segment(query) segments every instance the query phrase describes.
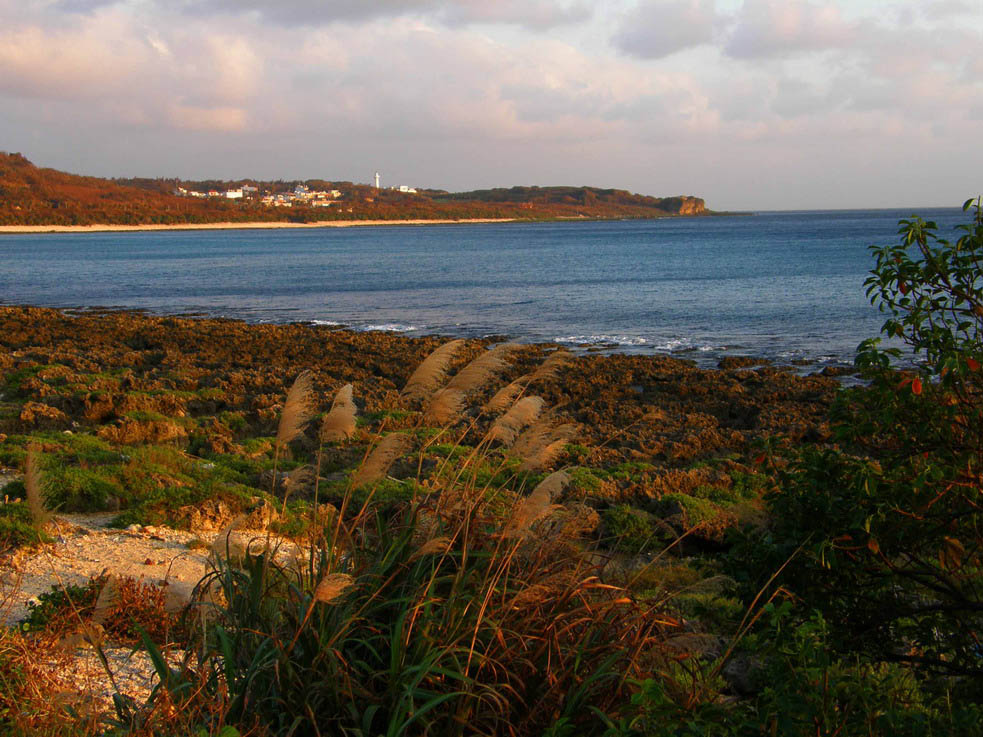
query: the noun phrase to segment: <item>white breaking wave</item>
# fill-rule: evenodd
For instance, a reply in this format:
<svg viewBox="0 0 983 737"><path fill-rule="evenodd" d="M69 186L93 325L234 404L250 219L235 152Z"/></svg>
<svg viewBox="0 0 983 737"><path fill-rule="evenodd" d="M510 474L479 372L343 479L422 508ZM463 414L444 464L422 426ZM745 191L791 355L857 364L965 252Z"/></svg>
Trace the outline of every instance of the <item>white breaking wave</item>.
<svg viewBox="0 0 983 737"><path fill-rule="evenodd" d="M382 324L374 324L368 325L358 328L358 330L365 331L401 332L408 332L417 331L421 329L420 327L412 325L407 325L395 323L386 323Z"/></svg>
<svg viewBox="0 0 983 737"><path fill-rule="evenodd" d="M645 338L632 336L606 335L586 335L559 337L553 337L552 342L571 344L580 344L601 345L606 344L630 346L648 345L648 341Z"/></svg>

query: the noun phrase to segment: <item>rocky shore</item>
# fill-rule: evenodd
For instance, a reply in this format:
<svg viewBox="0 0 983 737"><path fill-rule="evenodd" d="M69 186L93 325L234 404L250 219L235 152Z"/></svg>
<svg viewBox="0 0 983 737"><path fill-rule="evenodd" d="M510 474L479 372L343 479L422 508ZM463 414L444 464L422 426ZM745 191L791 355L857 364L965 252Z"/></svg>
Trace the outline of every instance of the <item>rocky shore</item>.
<svg viewBox="0 0 983 737"><path fill-rule="evenodd" d="M411 338L384 332L356 332L329 326L303 324L269 325L228 320L153 316L135 312L103 311L71 312L29 307L0 307L0 372L6 383L0 403L0 430L8 435L43 430L93 431L128 444L149 440L184 442L219 413L240 414L240 434L270 430L287 384L302 370L312 370L315 386L325 398L342 385L351 382L363 415L370 416L396 408L398 393L415 366L446 339L435 337ZM550 406L580 426L582 444L602 463L641 461L667 471L703 459L747 452L749 444L762 437L781 437L793 442L822 440L825 411L838 385L834 379L818 375L802 377L789 370L750 359L727 358L718 370L697 369L691 362L666 356L582 355L536 390ZM519 346L503 382L518 377L556 346ZM469 341L460 361L468 360L494 341ZM154 412L167 420L133 420L129 415ZM236 443L234 435L224 434L229 446ZM212 445L222 445L222 438L212 437Z"/></svg>
<svg viewBox="0 0 983 737"><path fill-rule="evenodd" d="M667 356L567 354L554 345L518 345L496 371L496 381L479 392L446 428L429 428L399 394L416 366L447 339L435 336L419 338L306 324L273 325L116 311L62 311L29 307L0 307L0 570L4 620L10 625L26 617L42 630L11 643L40 682L68 693L66 702L104 712L116 687L140 701L154 681L147 657L125 658L126 630L106 631L104 651L118 683L103 677L84 633L93 611L49 613L51 587L74 587L75 596L95 596L112 576L142 593L116 621L176 622L169 610L186 602L224 536L243 545L272 531L304 546L305 520L336 514L354 471L381 434L400 429L421 440L419 453L394 463L374 493L378 504L397 504L440 487L446 461L460 459L478 445L492 422L481 409L498 387L525 376L525 393L542 398L543 416L565 429L557 453L539 472L517 472L518 464L473 469L475 477L520 498L551 469L565 468L570 476L564 512L605 551L605 575L613 580L653 559L650 539L686 534L664 576L684 582L708 576L693 556L714 555L730 526L762 523L761 494L771 482L759 464L764 448L826 441L826 413L839 384L828 375L805 376L749 358L726 358L715 371ZM359 422L350 440L322 445L314 422L278 457L274 447L288 386L303 371L311 371L314 412L326 412L338 388L351 383ZM45 503L58 516L38 533L24 501L28 449L39 456ZM489 339L464 342L451 368L451 374L499 342ZM291 477L309 464L321 472L312 492L311 476L294 488ZM72 694L72 685L84 682L85 694ZM554 369L536 372L551 355ZM236 521L235 537L223 531Z"/></svg>

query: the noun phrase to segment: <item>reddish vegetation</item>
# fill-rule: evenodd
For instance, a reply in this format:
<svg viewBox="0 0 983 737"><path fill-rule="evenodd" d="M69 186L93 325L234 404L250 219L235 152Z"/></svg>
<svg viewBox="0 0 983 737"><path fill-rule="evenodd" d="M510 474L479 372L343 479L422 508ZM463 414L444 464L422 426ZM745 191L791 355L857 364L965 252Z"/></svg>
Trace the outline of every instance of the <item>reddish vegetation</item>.
<svg viewBox="0 0 983 737"><path fill-rule="evenodd" d="M233 201L220 198L197 199L170 194L180 183L176 180L113 180L79 176L37 167L21 155L0 152L0 225L171 224L233 222L306 222L340 220L458 219L487 218L542 219L561 218L646 218L670 215L696 215L706 213L703 200L692 197L654 198L618 190L579 187L527 187L459 193L426 190L413 194L336 182L345 194L337 206L322 208L301 207L283 208L266 207L254 200ZM185 182L190 188L221 189L238 184L231 182ZM261 188L288 192L294 182L260 182ZM311 185L333 185L319 180Z"/></svg>

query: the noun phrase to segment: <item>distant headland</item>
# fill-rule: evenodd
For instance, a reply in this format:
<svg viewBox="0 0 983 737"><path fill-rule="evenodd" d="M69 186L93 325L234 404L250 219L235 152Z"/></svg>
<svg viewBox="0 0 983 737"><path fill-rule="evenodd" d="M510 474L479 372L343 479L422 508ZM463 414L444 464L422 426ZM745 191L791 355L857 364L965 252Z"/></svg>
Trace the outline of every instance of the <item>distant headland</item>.
<svg viewBox="0 0 983 737"><path fill-rule="evenodd" d="M159 178L110 179L82 176L36 166L21 154L0 152L0 232L27 232L122 229L285 227L314 227L319 225L422 224L580 219L653 218L710 214L701 198L691 196L653 197L619 190L582 186L522 186L454 193L408 186L382 187L377 174L374 185L329 180L267 181L250 179L193 181Z"/></svg>

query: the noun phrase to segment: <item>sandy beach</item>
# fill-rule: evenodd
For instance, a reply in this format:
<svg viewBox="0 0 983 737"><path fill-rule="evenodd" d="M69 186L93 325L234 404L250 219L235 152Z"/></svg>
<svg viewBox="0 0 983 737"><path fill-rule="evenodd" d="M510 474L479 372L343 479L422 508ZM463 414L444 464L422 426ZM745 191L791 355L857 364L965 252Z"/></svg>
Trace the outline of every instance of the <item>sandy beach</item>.
<svg viewBox="0 0 983 737"><path fill-rule="evenodd" d="M422 226L427 225L492 223L513 222L514 219L477 218L473 219L422 219L400 220L360 220L324 221L305 223L283 222L231 222L209 223L165 224L121 225L103 224L70 226L58 225L46 225L28 226L24 225L0 226L0 234L72 233L158 231L173 230L220 230L310 228L365 226L403 226L407 225Z"/></svg>

